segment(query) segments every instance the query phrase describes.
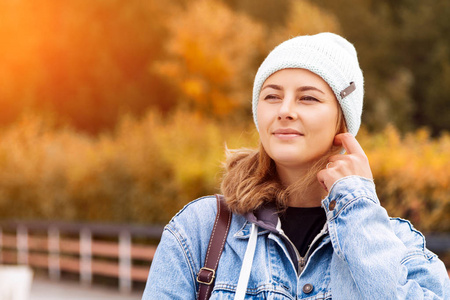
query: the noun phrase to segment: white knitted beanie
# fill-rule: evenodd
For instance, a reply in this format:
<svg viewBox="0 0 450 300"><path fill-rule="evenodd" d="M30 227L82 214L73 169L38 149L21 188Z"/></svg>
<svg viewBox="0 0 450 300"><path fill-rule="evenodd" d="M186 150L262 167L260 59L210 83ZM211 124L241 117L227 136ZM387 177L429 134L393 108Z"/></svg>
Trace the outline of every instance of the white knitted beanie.
<svg viewBox="0 0 450 300"><path fill-rule="evenodd" d="M360 127L364 92L363 87L363 75L358 62L356 50L352 44L342 37L332 33L320 33L320 34L309 36L299 36L286 41L277 46L267 57L259 68L254 81L252 106L254 121L258 129L257 112L257 107L260 91L267 78L274 73L280 70L290 68L299 68L306 69L320 76L332 89L342 109L348 130L351 134L356 135Z"/></svg>

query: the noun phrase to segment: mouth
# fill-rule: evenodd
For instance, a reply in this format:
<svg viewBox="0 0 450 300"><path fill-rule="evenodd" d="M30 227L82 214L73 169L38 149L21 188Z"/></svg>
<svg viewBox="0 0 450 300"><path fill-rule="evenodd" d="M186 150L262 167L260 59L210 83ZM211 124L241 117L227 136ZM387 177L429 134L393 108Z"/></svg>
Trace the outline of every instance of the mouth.
<svg viewBox="0 0 450 300"><path fill-rule="evenodd" d="M278 129L274 131L273 132L272 134L277 137L283 139L289 139L303 136L305 135L295 129L287 128L285 129Z"/></svg>

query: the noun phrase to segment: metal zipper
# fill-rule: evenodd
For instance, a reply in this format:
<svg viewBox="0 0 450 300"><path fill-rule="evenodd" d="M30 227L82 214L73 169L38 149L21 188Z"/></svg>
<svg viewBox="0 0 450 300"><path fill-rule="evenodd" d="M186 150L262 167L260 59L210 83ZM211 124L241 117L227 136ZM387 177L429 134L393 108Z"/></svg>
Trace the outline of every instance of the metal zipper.
<svg viewBox="0 0 450 300"><path fill-rule="evenodd" d="M298 268L297 275L300 276L303 271L304 268L309 257L310 249L312 249L315 243L325 235L328 233L327 223L325 223L324 228L316 236L313 240L304 257L302 257L299 253L297 249L290 239L286 236L283 230L281 229L278 230L281 236L283 236L290 244L294 251L295 252L298 264Z"/></svg>
<svg viewBox="0 0 450 300"><path fill-rule="evenodd" d="M290 245L293 250L294 248L295 255L296 253L297 263L298 261L297 269L300 270L301 266L301 262L303 262L303 257L301 257L297 249L293 243L291 241L285 234L283 230L280 229L279 232L282 237L289 242ZM300 273L296 272L299 273L296 275L300 275Z"/></svg>
<svg viewBox="0 0 450 300"><path fill-rule="evenodd" d="M299 276L302 273L303 269L305 266L307 261L308 261L311 249L313 249L315 244L316 243L324 236L328 233L328 227L326 222L324 226L324 227L316 236L311 243L310 247L308 247L308 249L305 255L305 257L302 257L302 266L299 272Z"/></svg>

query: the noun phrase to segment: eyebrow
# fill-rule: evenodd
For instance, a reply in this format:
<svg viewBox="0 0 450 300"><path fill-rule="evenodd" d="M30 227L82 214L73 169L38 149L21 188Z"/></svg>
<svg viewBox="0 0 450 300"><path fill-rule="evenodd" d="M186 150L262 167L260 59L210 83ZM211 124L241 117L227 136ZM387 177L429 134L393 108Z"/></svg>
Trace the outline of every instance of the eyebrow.
<svg viewBox="0 0 450 300"><path fill-rule="evenodd" d="M325 94L323 91L313 86L302 86L298 88L297 87L296 91L302 91L300 92L308 91L312 90L317 91L323 94ZM267 88L271 88L277 90L283 90L283 88L281 86L273 84L269 84L269 85L264 86L261 91Z"/></svg>

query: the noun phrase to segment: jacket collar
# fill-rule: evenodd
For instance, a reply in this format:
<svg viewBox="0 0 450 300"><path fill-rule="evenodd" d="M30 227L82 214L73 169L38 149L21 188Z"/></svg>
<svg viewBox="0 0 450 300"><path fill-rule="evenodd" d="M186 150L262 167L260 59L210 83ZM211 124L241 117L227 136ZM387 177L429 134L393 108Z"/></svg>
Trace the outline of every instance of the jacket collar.
<svg viewBox="0 0 450 300"><path fill-rule="evenodd" d="M279 220L278 213L276 207L274 203L268 203L254 211L248 212L244 216L248 222L256 224L259 227L270 231L271 232L278 234L281 232L277 228L277 224L279 227Z"/></svg>
<svg viewBox="0 0 450 300"><path fill-rule="evenodd" d="M238 230L234 236L238 238L248 238L250 235L250 230L252 222L258 226L258 235L266 234L271 232L278 235L282 233L277 229L277 225L280 226L277 210L275 205L271 203L268 203L256 210L247 213L243 215L246 221L240 230Z"/></svg>

